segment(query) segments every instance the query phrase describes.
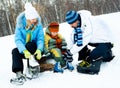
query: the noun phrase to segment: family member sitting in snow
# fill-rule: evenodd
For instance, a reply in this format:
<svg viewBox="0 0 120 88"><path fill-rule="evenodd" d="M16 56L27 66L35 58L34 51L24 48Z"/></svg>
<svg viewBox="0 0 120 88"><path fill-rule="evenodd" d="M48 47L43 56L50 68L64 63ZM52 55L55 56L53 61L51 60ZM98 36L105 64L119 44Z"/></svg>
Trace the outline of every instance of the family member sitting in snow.
<svg viewBox="0 0 120 88"><path fill-rule="evenodd" d="M112 50L113 44L111 32L109 27L104 27L105 24L103 20L91 15L92 14L88 11L86 10L82 10L78 12L74 11L68 11L66 14L66 18L65 18L68 24L74 29L71 35L72 35L72 38L69 38L68 47L70 50L70 51L72 54L73 55L77 53L78 53L78 60L83 60L80 64L80 66L88 66L88 67L90 66L89 62L90 64L93 60L102 59L102 61L108 62L112 60L114 56L113 57ZM94 46L94 49L91 51L88 47L88 45Z"/></svg>
<svg viewBox="0 0 120 88"><path fill-rule="evenodd" d="M15 32L15 41L17 48L14 48L12 51L12 62L13 60L12 66L12 70L15 74L16 72L16 78L12 79L11 80L12 83L21 84L23 84L25 80L26 80L24 75L23 74L24 67L23 66L23 62L22 58L30 59L29 60L30 62L31 58L32 60L31 55L37 60L40 60L41 58L41 54L43 50L44 44L44 34L43 29L41 24L41 20L39 15L38 13L32 5L31 3L26 3L25 6L25 11L20 14L17 18L17 22ZM35 68L34 66L34 71L37 71L39 67L37 65ZM36 74L36 72L32 72L34 73L35 76Z"/></svg>
<svg viewBox="0 0 120 88"><path fill-rule="evenodd" d="M56 62L56 64L54 66L54 72L63 72L63 68L61 67L64 67L66 64L66 66L69 70L73 70L74 68L71 63L73 59L71 53L70 53L68 49L67 51L67 44L64 38L59 34L58 35L59 29L59 24L56 22L51 22L48 27L45 31L45 54L48 56L49 53L50 55L49 57L54 59Z"/></svg>

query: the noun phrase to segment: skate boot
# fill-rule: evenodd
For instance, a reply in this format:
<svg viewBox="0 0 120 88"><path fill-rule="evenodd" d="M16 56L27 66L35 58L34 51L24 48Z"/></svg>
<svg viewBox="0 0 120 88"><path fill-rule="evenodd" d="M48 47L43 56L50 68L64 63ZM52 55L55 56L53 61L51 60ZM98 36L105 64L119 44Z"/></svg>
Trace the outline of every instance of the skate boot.
<svg viewBox="0 0 120 88"><path fill-rule="evenodd" d="M40 66L33 66L35 67L29 66L26 71L26 77L31 80L32 79L38 78L39 76L40 70Z"/></svg>
<svg viewBox="0 0 120 88"><path fill-rule="evenodd" d="M63 73L63 69L61 67L60 62L57 62L54 66L54 72L58 72Z"/></svg>
<svg viewBox="0 0 120 88"><path fill-rule="evenodd" d="M37 66L31 67L32 75L33 80L34 79L39 77L40 70L40 66L39 65Z"/></svg>
<svg viewBox="0 0 120 88"><path fill-rule="evenodd" d="M26 77L21 73L23 72L17 72L16 74L16 78L11 79L10 82L11 83L17 85L23 85L26 80Z"/></svg>
<svg viewBox="0 0 120 88"><path fill-rule="evenodd" d="M39 63L35 60L33 56L31 56L31 58L28 63L29 63L29 64L26 71L26 77L29 79L34 79L38 77L40 72L40 68Z"/></svg>
<svg viewBox="0 0 120 88"><path fill-rule="evenodd" d="M70 71L74 70L74 66L73 68L72 63L68 62L67 63L67 69L71 70Z"/></svg>

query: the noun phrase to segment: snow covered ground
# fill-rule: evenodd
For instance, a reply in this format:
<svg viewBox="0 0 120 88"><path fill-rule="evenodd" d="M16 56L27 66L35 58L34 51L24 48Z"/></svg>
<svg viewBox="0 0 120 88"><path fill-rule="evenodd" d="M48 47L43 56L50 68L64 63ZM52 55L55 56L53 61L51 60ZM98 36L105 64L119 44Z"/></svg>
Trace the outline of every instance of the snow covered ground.
<svg viewBox="0 0 120 88"><path fill-rule="evenodd" d="M16 74L12 73L12 59L11 52L12 50L15 46L14 39L14 35L7 36L3 37L0 38L0 84L1 88L39 88L120 88L120 83L119 85L120 79L120 12L115 12L117 13L113 13L104 15L95 16L102 19L108 24L112 31L114 35L115 39L115 44L113 50L113 52L115 56L114 60L109 63L104 63L101 65L101 69L98 75L90 75L78 73L76 69L77 60L77 55L74 56L74 59L73 64L75 68L75 70L72 72L65 70L63 74L59 73L53 73L52 71L48 71L41 73L39 78L31 80L26 81L24 85L18 86L10 84L10 82L9 82L12 77L15 77L15 75ZM60 32L67 38L67 33L71 32L70 31L68 26L66 23L62 23L60 28L61 28ZM26 61L24 61L25 65L25 69L26 67ZM105 25L102 26L106 27Z"/></svg>

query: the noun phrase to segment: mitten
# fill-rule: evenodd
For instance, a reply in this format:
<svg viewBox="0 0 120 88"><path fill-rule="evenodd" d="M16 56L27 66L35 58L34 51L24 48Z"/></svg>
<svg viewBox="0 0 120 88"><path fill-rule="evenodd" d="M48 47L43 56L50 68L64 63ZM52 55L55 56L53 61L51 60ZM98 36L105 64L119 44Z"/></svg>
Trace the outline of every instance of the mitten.
<svg viewBox="0 0 120 88"><path fill-rule="evenodd" d="M38 48L34 54L37 60L40 60L41 58L41 52Z"/></svg>
<svg viewBox="0 0 120 88"><path fill-rule="evenodd" d="M27 50L25 50L23 51L25 58L30 59L31 55L31 53Z"/></svg>

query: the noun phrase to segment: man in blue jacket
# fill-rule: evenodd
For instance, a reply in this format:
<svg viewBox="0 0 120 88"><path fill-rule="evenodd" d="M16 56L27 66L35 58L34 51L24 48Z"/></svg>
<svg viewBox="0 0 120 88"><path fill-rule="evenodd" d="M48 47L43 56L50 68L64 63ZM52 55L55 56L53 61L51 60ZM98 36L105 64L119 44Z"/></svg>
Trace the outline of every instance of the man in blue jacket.
<svg viewBox="0 0 120 88"><path fill-rule="evenodd" d="M12 83L23 84L25 81L26 80L23 74L23 62L22 58L25 58L30 60L31 59L31 55L33 55L34 56L36 60L40 60L41 58L41 53L43 52L44 42L44 34L43 29L41 24L41 20L39 15L38 13L32 5L31 3L26 3L25 6L25 11L20 14L17 18L17 22L15 32L15 41L17 48L14 48L12 51L12 70L15 74L16 72L16 78L12 79L11 80Z"/></svg>

